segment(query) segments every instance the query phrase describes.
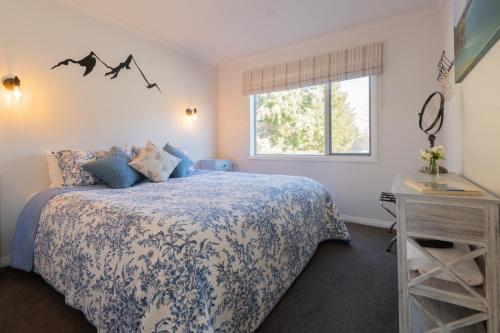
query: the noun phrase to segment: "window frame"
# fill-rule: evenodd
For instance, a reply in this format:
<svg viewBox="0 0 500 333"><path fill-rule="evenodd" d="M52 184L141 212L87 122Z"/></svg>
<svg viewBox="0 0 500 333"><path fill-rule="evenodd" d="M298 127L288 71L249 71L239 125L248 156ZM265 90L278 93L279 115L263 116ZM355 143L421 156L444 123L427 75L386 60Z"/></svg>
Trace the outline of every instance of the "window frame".
<svg viewBox="0 0 500 333"><path fill-rule="evenodd" d="M249 147L250 149L248 158L252 160L314 161L325 162L349 162L372 163L378 162L377 154L378 152L378 135L377 130L378 126L377 122L379 105L381 100L381 75L376 76L370 76L369 83L370 91L369 95L370 99L369 103L370 107L369 114L370 129L369 144L369 153L332 153L331 148L330 136L331 132L331 84L325 84L325 154L320 155L298 154L256 154L256 130L255 126L256 122L255 95L249 96Z"/></svg>

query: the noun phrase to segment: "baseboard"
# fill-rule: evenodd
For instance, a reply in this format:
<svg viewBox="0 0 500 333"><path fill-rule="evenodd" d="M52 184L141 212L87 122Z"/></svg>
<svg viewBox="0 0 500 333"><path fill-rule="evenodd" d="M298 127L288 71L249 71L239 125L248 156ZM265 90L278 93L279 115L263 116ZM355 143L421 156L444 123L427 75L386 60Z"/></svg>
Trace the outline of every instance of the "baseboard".
<svg viewBox="0 0 500 333"><path fill-rule="evenodd" d="M381 228L390 228L393 222L384 220L366 218L364 217L359 217L344 215L342 215L341 218L344 222L360 224L376 227Z"/></svg>
<svg viewBox="0 0 500 333"><path fill-rule="evenodd" d="M0 267L4 267L9 266L11 258L11 256L3 256L5 257L0 257Z"/></svg>

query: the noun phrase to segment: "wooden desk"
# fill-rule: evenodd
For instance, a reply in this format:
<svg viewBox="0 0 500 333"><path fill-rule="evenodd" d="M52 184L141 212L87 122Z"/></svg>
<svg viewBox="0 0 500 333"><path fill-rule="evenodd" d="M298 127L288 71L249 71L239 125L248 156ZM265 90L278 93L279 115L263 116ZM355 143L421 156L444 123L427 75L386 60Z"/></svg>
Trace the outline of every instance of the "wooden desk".
<svg viewBox="0 0 500 333"><path fill-rule="evenodd" d="M405 179L432 180L431 176L420 174L413 175L399 175L395 180L392 190L397 199L398 243L399 323L400 333L441 332L477 332L500 333L500 276L499 199L485 191L479 196L437 195L422 194L413 190L405 185ZM443 240L470 245L471 253L453 262L443 263L434 260L433 256L413 240L416 238L423 238ZM485 283L477 288L469 286L454 274L454 266L468 260L476 260L485 277ZM440 267L420 276L418 272L409 270L407 258L407 242L411 243ZM454 174L439 175L441 180L459 181L474 185L464 178ZM455 279L456 283L436 279L435 275L446 272Z"/></svg>

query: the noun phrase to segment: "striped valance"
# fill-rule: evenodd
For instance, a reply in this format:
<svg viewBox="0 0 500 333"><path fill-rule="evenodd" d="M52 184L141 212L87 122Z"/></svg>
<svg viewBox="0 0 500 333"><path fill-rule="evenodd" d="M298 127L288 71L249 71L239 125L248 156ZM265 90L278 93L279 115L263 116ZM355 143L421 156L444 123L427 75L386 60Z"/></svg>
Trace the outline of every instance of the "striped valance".
<svg viewBox="0 0 500 333"><path fill-rule="evenodd" d="M243 75L243 95L249 95L284 90L320 84L332 81L338 81L357 78L372 75L378 75L382 73L382 43L374 43L367 45L361 46L349 49L340 50L326 54L302 59L286 63L273 65L244 72Z"/></svg>

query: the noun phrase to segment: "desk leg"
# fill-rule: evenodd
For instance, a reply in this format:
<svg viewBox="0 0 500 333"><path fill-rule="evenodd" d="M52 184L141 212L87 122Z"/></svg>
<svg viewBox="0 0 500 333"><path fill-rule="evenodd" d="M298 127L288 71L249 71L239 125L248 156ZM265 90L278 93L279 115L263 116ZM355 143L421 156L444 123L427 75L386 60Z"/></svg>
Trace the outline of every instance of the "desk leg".
<svg viewBox="0 0 500 333"><path fill-rule="evenodd" d="M499 235L500 235L498 222L499 216L498 205L489 205L487 209L487 224L488 228L487 233L488 237L487 244L488 242L487 249L485 267L485 277L486 295L490 307L489 312L488 329L488 333L498 333L500 330L500 307L500 280L499 250L500 242Z"/></svg>
<svg viewBox="0 0 500 333"><path fill-rule="evenodd" d="M397 247L398 269L398 283L399 305L399 333L410 333L410 309L408 289L408 282L409 276L407 258L407 247L406 224L406 205L404 199L397 199L397 219L398 223L397 234Z"/></svg>

